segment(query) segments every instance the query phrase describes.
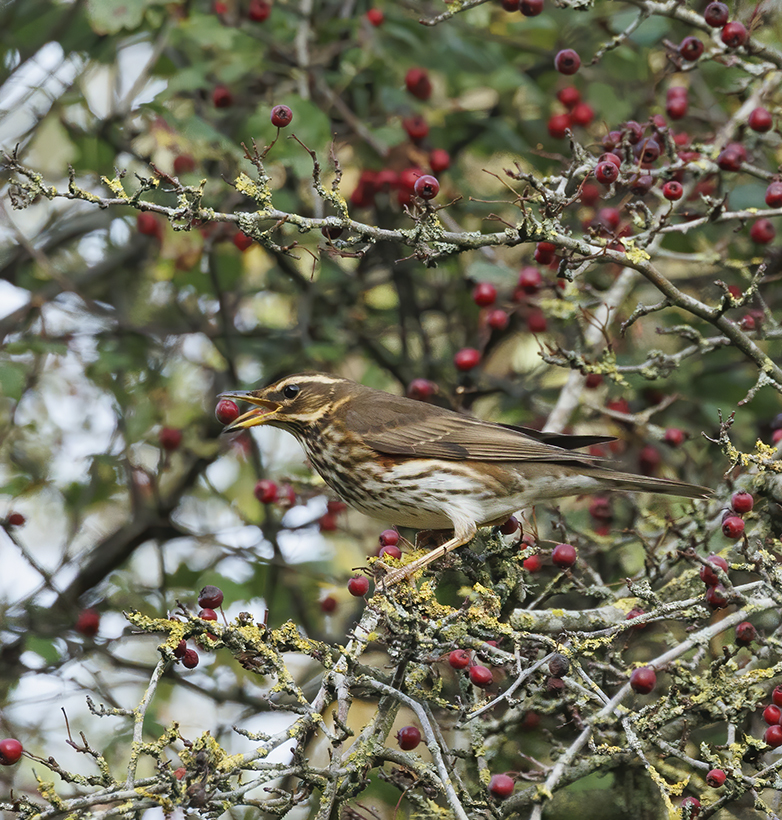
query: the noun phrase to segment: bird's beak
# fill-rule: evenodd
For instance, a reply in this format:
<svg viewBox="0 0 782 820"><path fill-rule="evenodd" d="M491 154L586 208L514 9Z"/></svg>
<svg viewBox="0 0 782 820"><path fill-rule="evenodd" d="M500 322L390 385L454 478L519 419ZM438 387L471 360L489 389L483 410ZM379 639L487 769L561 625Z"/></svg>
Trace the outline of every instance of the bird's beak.
<svg viewBox="0 0 782 820"><path fill-rule="evenodd" d="M253 391L238 391L218 394L220 399L227 399L243 401L256 406L237 418L233 423L223 429L223 433L235 432L266 423L272 419L282 407L281 403L258 397Z"/></svg>

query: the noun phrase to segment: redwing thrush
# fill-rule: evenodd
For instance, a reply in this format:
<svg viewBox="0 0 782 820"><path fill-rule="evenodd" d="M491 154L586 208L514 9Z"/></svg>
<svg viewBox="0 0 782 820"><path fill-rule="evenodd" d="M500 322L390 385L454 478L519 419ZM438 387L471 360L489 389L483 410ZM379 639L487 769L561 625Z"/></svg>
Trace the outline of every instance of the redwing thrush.
<svg viewBox="0 0 782 820"><path fill-rule="evenodd" d="M291 375L259 391L221 393L221 398L238 399L257 406L225 428L229 432L264 424L285 429L297 438L315 469L341 498L365 514L394 524L423 529L454 529L453 538L426 555L384 576L386 586L405 578L442 555L470 541L479 526L502 523L516 511L534 503L558 497L611 490L660 493L693 498L706 498L712 494L707 488L678 481L639 476L610 469L599 460L570 450L611 439L600 437L562 435L483 421L426 403L372 389L346 379L318 373Z"/></svg>

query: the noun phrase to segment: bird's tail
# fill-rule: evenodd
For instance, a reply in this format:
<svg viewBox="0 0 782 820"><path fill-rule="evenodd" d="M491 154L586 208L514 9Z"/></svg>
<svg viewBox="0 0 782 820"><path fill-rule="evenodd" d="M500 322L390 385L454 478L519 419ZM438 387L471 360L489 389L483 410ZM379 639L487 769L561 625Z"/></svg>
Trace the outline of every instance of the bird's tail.
<svg viewBox="0 0 782 820"><path fill-rule="evenodd" d="M707 487L696 485L681 481L662 478L640 476L630 473L601 470L600 477L615 486L605 488L635 492L646 492L664 494L689 498L707 499L713 496L713 490Z"/></svg>

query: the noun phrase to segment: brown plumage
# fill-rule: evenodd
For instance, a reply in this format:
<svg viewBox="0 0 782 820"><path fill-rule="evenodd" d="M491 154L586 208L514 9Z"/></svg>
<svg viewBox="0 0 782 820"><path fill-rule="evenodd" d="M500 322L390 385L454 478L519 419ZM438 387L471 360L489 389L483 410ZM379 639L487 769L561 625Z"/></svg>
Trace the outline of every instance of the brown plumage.
<svg viewBox="0 0 782 820"><path fill-rule="evenodd" d="M223 393L224 398L240 399L256 406L225 429L229 432L265 424L288 430L300 441L317 472L344 500L365 513L390 523L424 529L454 529L454 537L441 547L383 578L386 585L393 584L474 537L478 526L500 523L518 510L537 502L564 496L608 490L661 493L692 498L707 498L711 490L687 483L614 471L600 460L571 450L609 440L603 437L560 435L483 421L448 410L367 387L345 379L318 373L292 375L258 391Z"/></svg>

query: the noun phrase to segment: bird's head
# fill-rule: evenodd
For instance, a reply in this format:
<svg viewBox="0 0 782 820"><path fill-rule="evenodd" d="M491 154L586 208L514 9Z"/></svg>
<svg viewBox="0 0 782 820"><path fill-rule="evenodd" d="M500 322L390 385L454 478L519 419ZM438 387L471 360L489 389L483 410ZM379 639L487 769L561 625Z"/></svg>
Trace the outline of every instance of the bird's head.
<svg viewBox="0 0 782 820"><path fill-rule="evenodd" d="M233 432L264 424L288 429L294 432L314 423L331 411L339 397L351 383L347 380L321 373L305 373L286 377L264 388L253 391L228 392L220 394L220 398L243 401L253 405L252 409L240 416L230 425L222 432Z"/></svg>

